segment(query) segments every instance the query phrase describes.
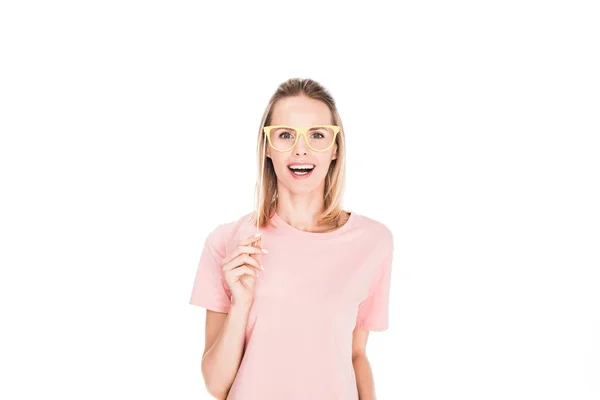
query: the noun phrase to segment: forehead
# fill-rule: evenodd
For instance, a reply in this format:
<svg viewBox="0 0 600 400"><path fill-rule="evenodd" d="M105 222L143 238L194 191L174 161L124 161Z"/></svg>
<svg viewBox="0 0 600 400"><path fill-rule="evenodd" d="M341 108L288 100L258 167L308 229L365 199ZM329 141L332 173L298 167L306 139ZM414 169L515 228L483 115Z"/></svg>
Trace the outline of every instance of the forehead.
<svg viewBox="0 0 600 400"><path fill-rule="evenodd" d="M328 125L333 123L330 109L324 102L303 96L295 96L281 99L274 104L271 117L271 125L290 125L301 126Z"/></svg>

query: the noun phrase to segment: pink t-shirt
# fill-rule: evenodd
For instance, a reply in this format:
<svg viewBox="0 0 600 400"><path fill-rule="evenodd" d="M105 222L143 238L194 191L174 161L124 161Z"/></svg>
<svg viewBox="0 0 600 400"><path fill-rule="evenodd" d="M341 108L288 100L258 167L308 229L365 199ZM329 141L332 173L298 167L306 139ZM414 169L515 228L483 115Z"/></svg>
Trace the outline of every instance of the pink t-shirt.
<svg viewBox="0 0 600 400"><path fill-rule="evenodd" d="M262 228L262 245L270 253L257 256L264 268L257 279L246 330L245 350L238 372L229 392L227 400L359 400L352 358L352 334L356 326L373 331L382 331L388 329L388 311L392 261L394 245L391 231L382 223L352 211L349 218L343 226L333 231L322 233L302 231L287 224L276 212L271 219L272 225ZM241 239L255 233L256 226L250 222L250 213L235 221L219 225L209 234L205 242L196 274L190 301L194 305L220 312L228 312L231 304L230 293L219 262L236 247Z"/></svg>

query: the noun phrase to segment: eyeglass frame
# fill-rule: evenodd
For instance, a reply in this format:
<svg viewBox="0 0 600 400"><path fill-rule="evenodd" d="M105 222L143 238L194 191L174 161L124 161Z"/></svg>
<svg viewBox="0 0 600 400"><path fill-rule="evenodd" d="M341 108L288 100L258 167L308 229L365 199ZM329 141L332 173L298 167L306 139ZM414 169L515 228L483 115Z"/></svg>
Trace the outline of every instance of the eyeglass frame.
<svg viewBox="0 0 600 400"><path fill-rule="evenodd" d="M309 148L314 151L320 152L324 152L329 150L336 142L337 135L340 131L340 127L336 125L317 125L308 127L304 126L303 127L287 125L274 125L270 126L266 126L262 129L266 135L270 147L277 151L283 152L287 152L293 150L298 143L300 136L304 136L304 139ZM331 144L326 148L322 150L315 149L310 145L307 134L308 130L321 127L333 129L334 136ZM277 128L290 128L299 134L295 138L294 144L287 150L281 150L275 147L271 141L270 134L271 130Z"/></svg>

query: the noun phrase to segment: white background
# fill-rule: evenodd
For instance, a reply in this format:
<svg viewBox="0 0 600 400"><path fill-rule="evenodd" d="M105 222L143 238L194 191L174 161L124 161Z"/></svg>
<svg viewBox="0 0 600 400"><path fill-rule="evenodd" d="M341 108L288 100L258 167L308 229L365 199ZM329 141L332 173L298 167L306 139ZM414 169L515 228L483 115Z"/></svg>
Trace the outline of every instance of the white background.
<svg viewBox="0 0 600 400"><path fill-rule="evenodd" d="M190 399L207 398L199 368L204 338L204 310L187 304L204 239L217 224L230 221L252 210L256 170L256 136L262 114L277 85L291 77L313 78L330 90L338 104L347 135L348 177L344 207L386 223L395 235L395 253L389 331L370 334L368 349L379 399L600 399L600 218L599 207L600 16L589 1L415 2L270 2L122 1L3 2L0 8L0 207L1 399Z"/></svg>

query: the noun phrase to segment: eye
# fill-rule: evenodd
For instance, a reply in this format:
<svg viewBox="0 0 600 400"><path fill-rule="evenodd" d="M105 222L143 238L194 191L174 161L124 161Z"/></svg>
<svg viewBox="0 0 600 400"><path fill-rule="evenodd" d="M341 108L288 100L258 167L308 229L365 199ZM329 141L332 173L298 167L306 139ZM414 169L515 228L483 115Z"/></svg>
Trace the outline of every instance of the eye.
<svg viewBox="0 0 600 400"><path fill-rule="evenodd" d="M326 130L320 129L318 130L312 130L311 133L311 138L320 139L326 138L328 135Z"/></svg>
<svg viewBox="0 0 600 400"><path fill-rule="evenodd" d="M283 138L281 137L288 139L286 138L290 138L290 135L293 139L293 136L291 132L282 132L277 136L281 138Z"/></svg>

